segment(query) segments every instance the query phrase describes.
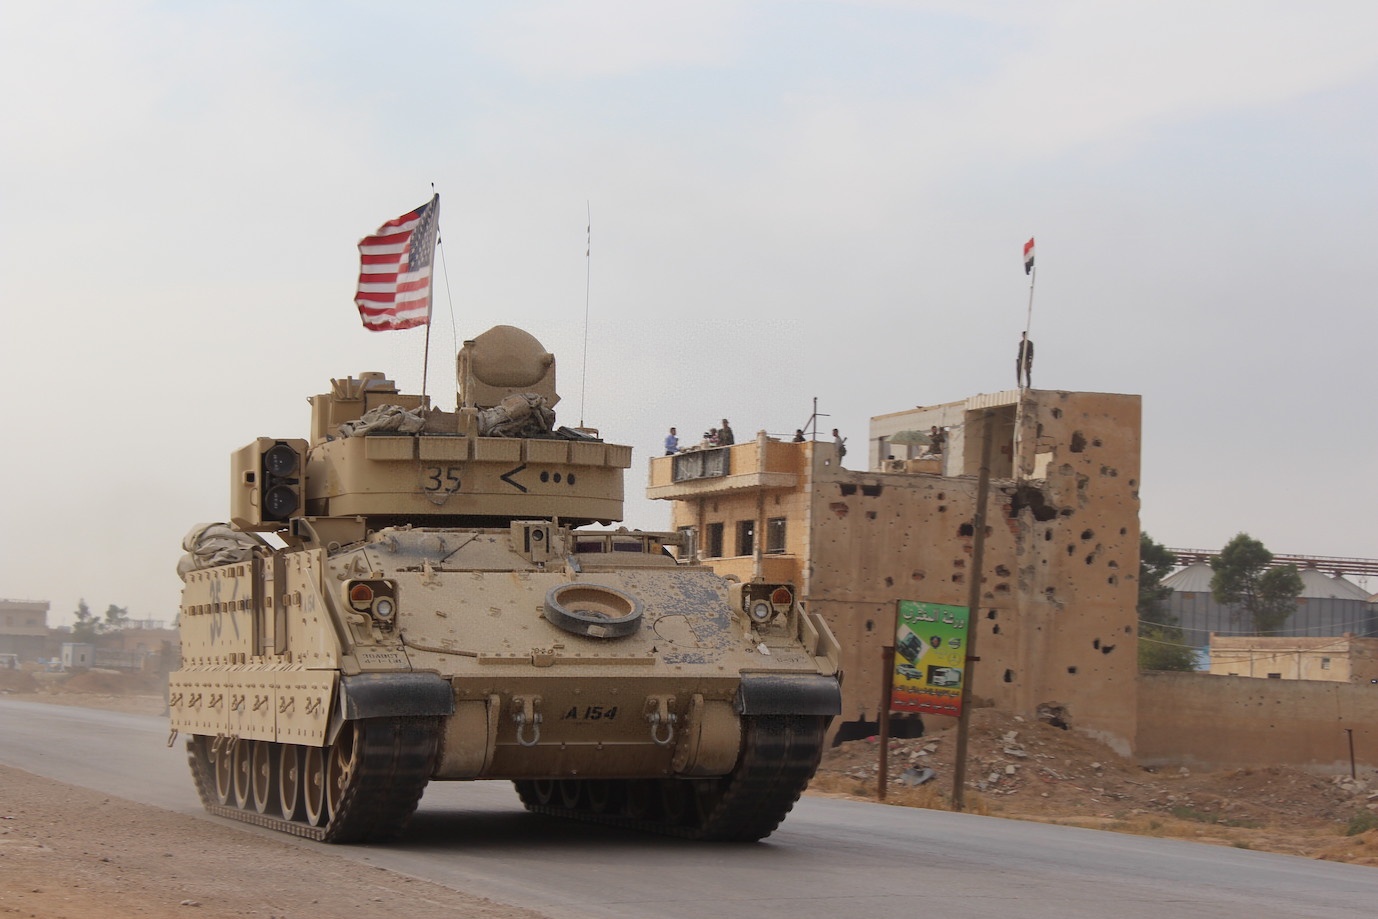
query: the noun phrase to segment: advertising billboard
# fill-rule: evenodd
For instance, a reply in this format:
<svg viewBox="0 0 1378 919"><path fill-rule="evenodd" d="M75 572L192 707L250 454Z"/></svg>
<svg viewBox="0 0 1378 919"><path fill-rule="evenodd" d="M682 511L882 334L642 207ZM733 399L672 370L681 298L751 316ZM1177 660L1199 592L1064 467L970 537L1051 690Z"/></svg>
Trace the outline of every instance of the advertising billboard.
<svg viewBox="0 0 1378 919"><path fill-rule="evenodd" d="M925 713L960 716L968 641L969 611L967 607L907 600L899 600L895 644L895 668L890 706L892 711Z"/></svg>

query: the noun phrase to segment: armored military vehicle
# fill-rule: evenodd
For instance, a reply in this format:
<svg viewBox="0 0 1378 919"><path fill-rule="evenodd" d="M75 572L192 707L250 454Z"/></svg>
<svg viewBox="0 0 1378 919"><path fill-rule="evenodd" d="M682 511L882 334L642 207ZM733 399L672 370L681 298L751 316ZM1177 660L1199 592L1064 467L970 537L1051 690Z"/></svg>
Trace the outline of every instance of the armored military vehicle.
<svg viewBox="0 0 1378 919"><path fill-rule="evenodd" d="M327 842L385 839L400 833L430 780L511 779L529 810L709 840L756 840L773 832L817 769L828 721L840 710L838 644L820 617L800 607L790 584L727 581L697 563L688 535L587 528L620 520L630 447L603 442L594 430L556 426L555 360L528 332L501 325L465 343L458 357L458 407L447 413L374 372L332 381L329 392L312 397L310 439L260 437L232 455L229 522L196 527L184 541L181 615L182 666L169 677L171 729L185 735L191 770L204 805L216 814Z"/></svg>

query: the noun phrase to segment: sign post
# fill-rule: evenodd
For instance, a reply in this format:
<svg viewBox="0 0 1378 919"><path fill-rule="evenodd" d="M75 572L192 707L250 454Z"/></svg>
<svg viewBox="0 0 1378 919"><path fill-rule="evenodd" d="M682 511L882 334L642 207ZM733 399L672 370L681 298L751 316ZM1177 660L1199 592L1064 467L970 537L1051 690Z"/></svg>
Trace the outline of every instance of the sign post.
<svg viewBox="0 0 1378 919"><path fill-rule="evenodd" d="M883 696L879 719L879 740L878 787L877 798L881 803L886 800L888 777L888 754L890 719L893 691L894 660L895 650L892 645L882 647L883 673Z"/></svg>

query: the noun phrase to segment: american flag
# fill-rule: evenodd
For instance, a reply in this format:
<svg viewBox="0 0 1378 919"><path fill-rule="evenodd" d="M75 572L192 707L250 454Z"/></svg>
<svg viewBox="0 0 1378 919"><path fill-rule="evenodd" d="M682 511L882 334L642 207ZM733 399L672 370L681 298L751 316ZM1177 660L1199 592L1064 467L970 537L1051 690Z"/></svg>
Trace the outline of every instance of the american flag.
<svg viewBox="0 0 1378 919"><path fill-rule="evenodd" d="M375 233L362 239L359 244L361 260L356 301L365 328L373 331L398 330L428 324L430 318L432 266L438 226L439 198L438 193L429 202L379 227Z"/></svg>

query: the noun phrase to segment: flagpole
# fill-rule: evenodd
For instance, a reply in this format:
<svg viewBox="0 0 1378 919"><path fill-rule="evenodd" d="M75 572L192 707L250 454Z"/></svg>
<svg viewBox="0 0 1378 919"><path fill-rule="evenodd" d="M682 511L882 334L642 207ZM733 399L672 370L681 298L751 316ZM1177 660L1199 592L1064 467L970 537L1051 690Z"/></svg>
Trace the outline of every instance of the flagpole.
<svg viewBox="0 0 1378 919"><path fill-rule="evenodd" d="M1031 319L1036 277L1036 265L1030 268L1030 283L1025 332L1026 336L1031 329Z"/></svg>
<svg viewBox="0 0 1378 919"><path fill-rule="evenodd" d="M1030 276L1030 283L1028 304L1026 316L1025 336L1026 340L1031 327L1032 310L1036 276L1035 237L1030 237L1023 250L1025 272Z"/></svg>
<svg viewBox="0 0 1378 919"><path fill-rule="evenodd" d="M1016 404L1016 416L1013 449L1015 479L1022 480L1024 476L1024 468L1021 461L1022 453L1022 434L1024 420L1027 389L1031 388L1031 382L1028 378L1025 364L1026 354L1025 348L1029 349L1028 360L1031 368L1033 346L1028 334L1031 329L1032 311L1036 278L1035 237L1031 237L1024 247L1025 268L1030 280L1028 303L1026 313L1026 323L1018 354L1017 365L1017 382L1023 379L1019 384L1019 397ZM980 579L980 573L978 569L975 576ZM987 471L983 467L982 474ZM984 499L984 493L980 496Z"/></svg>
<svg viewBox="0 0 1378 919"><path fill-rule="evenodd" d="M429 290L424 348L423 353L423 379L421 393L423 406L428 392L428 372L431 328L434 310L434 258L432 258L431 275L429 282ZM437 206L436 221L436 247L440 247L441 239ZM431 185L433 196L432 201L433 207L438 201L438 193L432 181Z"/></svg>

